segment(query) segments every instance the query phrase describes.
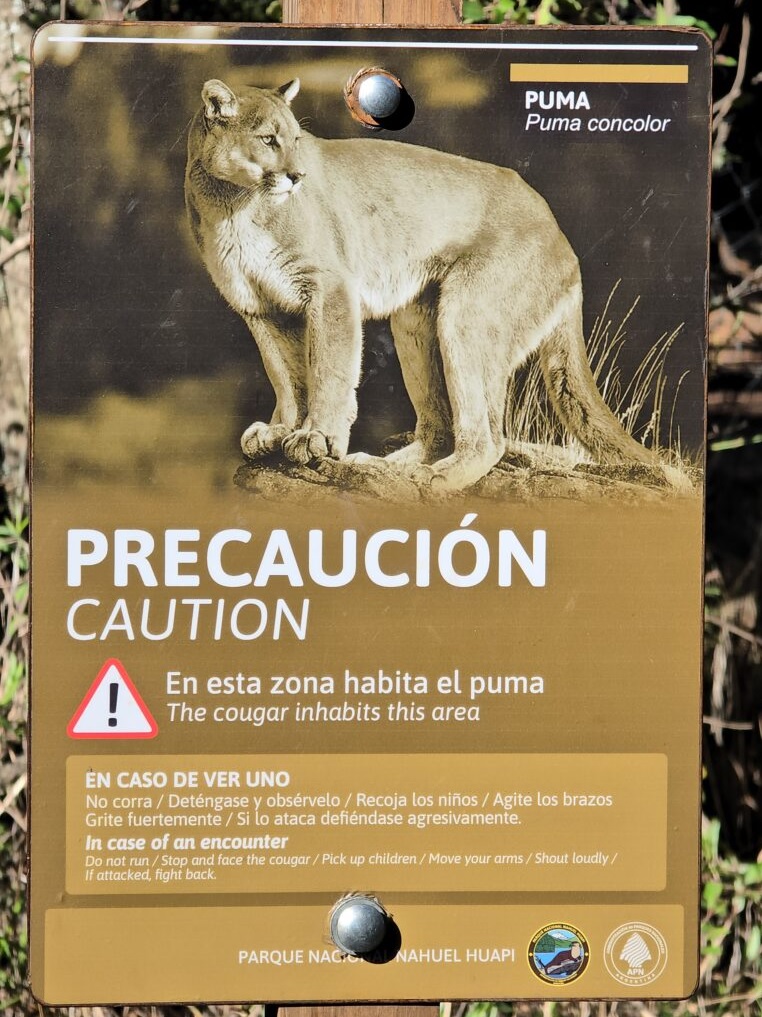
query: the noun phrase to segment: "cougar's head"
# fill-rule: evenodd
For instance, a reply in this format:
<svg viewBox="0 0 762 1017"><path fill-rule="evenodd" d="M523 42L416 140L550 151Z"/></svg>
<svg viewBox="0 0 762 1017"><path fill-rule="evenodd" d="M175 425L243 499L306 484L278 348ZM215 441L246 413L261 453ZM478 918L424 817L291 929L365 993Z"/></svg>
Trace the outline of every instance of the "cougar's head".
<svg viewBox="0 0 762 1017"><path fill-rule="evenodd" d="M278 203L285 201L298 190L305 175L299 155L300 127L289 107L299 90L299 80L295 79L275 90L245 88L236 93L222 81L213 78L205 83L202 90L203 109L201 126L202 136L199 157L204 169L212 176L249 190L258 189Z"/></svg>

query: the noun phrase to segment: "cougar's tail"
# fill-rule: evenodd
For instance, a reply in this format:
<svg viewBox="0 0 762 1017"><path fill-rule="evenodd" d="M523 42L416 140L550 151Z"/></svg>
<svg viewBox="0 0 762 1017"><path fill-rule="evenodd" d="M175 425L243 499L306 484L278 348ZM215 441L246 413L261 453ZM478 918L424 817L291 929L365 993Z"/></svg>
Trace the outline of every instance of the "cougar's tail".
<svg viewBox="0 0 762 1017"><path fill-rule="evenodd" d="M656 469L668 484L674 487L679 471L663 463L656 453L637 442L626 430L605 402L598 389L589 364L583 335L581 283L577 282L569 288L559 304L547 335L538 348L541 367L552 402L562 422L599 464L642 464Z"/></svg>

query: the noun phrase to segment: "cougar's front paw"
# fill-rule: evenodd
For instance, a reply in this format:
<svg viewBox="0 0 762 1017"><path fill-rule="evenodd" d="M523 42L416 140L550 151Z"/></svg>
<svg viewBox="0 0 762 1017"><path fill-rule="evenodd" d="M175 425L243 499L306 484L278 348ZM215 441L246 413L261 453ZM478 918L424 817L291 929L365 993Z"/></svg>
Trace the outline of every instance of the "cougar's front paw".
<svg viewBox="0 0 762 1017"><path fill-rule="evenodd" d="M434 470L430 465L421 463L412 465L409 471L410 478L422 489L426 489L432 486L434 483L436 475Z"/></svg>
<svg viewBox="0 0 762 1017"><path fill-rule="evenodd" d="M257 459L280 450L283 440L289 434L289 429L283 425L271 425L257 420L246 429L241 437L241 447L244 455L251 459Z"/></svg>
<svg viewBox="0 0 762 1017"><path fill-rule="evenodd" d="M282 440L282 448L284 455L291 461L299 465L307 465L313 461L325 458L332 454L331 443L329 438L319 430L303 429L292 432Z"/></svg>
<svg viewBox="0 0 762 1017"><path fill-rule="evenodd" d="M434 466L426 464L419 464L403 471L416 484L423 498L438 498L453 490L457 490L457 486L449 475L439 470Z"/></svg>

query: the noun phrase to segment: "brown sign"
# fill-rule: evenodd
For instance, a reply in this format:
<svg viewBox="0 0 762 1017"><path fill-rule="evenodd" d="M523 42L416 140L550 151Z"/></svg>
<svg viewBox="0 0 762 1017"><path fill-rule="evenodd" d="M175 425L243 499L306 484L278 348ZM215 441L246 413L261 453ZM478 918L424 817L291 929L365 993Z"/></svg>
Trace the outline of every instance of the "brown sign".
<svg viewBox="0 0 762 1017"><path fill-rule="evenodd" d="M705 303L710 45L693 31L285 29L271 26L48 25L35 39L34 583L31 944L34 993L51 1005L239 1000L300 1001L665 997L688 995L696 978Z"/></svg>

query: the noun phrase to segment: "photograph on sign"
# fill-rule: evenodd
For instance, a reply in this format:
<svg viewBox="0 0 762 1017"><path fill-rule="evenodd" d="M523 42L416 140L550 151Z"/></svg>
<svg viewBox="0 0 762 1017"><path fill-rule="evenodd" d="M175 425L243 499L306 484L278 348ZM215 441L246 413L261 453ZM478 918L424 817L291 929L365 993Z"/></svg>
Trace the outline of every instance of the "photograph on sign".
<svg viewBox="0 0 762 1017"><path fill-rule="evenodd" d="M260 26L55 24L37 34L34 50L34 335L31 968L34 994L52 1006L242 1000L325 1002L508 998L665 998L689 995L697 978L700 666L710 45L695 31L292 29Z"/></svg>

